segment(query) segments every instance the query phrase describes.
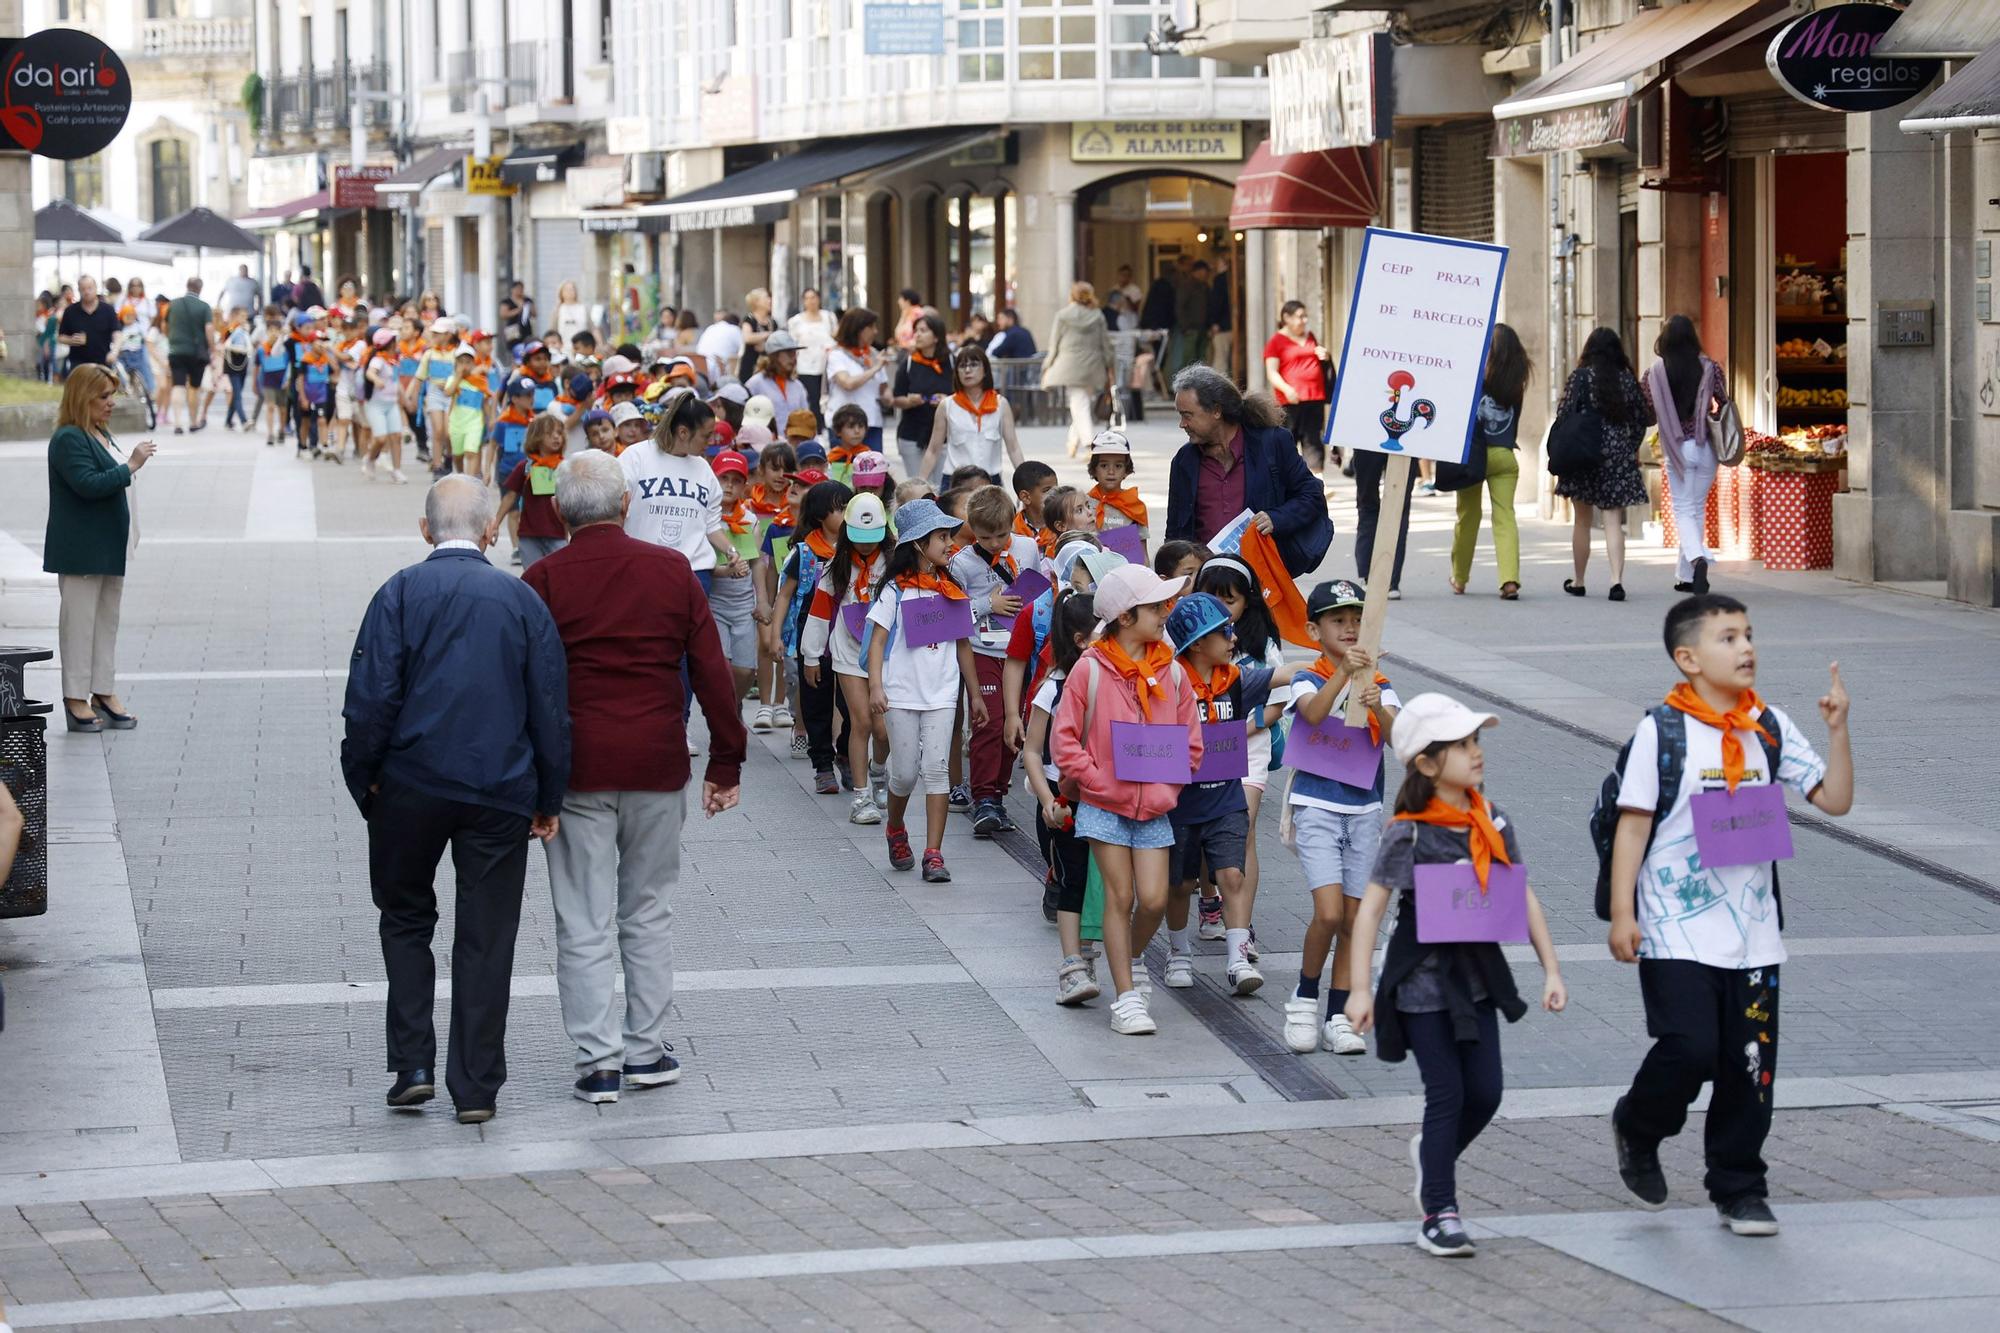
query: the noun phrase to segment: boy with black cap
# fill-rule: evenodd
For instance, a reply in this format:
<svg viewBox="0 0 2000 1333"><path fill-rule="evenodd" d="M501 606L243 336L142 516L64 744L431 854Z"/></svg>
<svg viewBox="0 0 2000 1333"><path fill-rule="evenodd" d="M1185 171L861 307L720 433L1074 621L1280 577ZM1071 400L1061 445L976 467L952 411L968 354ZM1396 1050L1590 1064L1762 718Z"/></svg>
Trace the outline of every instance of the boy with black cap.
<svg viewBox="0 0 2000 1333"><path fill-rule="evenodd" d="M1351 944L1351 927L1369 883L1379 845L1383 819L1383 771L1378 753L1372 784L1364 788L1296 768L1292 776L1285 819L1313 899L1313 914L1304 938L1300 973L1295 993L1285 1006L1284 1039L1291 1050L1304 1055L1320 1045L1338 1054L1364 1054L1366 1046L1343 1012L1348 996L1348 954L1351 947L1372 947L1372 941ZM1401 705L1386 677L1375 672L1375 660L1358 642L1365 592L1359 583L1341 578L1316 585L1307 599L1308 630L1321 649L1320 657L1293 676L1290 702L1300 721L1311 727L1343 718L1351 690L1356 688L1369 711L1368 730L1378 751ZM1334 952L1334 967L1324 1027L1319 1023L1320 979L1330 947Z"/></svg>

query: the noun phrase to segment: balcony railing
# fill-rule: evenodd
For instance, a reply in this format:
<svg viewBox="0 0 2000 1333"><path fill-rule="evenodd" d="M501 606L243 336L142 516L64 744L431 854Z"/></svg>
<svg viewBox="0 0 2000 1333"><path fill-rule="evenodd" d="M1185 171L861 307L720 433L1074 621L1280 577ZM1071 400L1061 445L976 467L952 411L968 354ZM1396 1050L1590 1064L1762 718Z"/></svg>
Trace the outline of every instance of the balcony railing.
<svg viewBox="0 0 2000 1333"><path fill-rule="evenodd" d="M235 18L170 18L141 20L139 53L142 58L182 57L242 57L251 54L253 39L253 20L247 17Z"/></svg>
<svg viewBox="0 0 2000 1333"><path fill-rule="evenodd" d="M389 84L387 64L377 63L350 65L274 78L266 84L266 110L264 129L266 135L301 134L316 130L343 130L347 128L356 92L387 92ZM364 124L371 127L387 126L393 120L391 103L382 99L363 99Z"/></svg>
<svg viewBox="0 0 2000 1333"><path fill-rule="evenodd" d="M542 42L520 42L501 47L476 48L449 53L446 64L446 82L449 88L449 109L455 113L474 110L480 90L485 91L489 111L561 100L572 94L561 85L560 59Z"/></svg>

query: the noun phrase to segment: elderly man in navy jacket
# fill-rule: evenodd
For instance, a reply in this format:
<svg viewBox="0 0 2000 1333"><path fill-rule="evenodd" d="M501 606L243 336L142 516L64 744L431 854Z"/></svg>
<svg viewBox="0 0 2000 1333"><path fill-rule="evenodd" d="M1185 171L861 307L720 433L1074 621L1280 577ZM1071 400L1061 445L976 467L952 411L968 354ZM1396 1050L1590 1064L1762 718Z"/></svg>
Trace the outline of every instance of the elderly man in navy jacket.
<svg viewBox="0 0 2000 1333"><path fill-rule="evenodd" d="M438 914L433 884L440 858L449 846L457 873L450 1048L445 1079L462 1124L490 1121L505 1076L505 1030L529 839L554 837L570 771L566 657L554 623L539 597L484 557L496 503L477 478L453 475L432 485L419 531L435 550L425 561L395 573L376 594L363 619L350 665L341 760L346 783L369 825L370 875L389 987L386 1021L387 1069L397 1076L386 1098L391 1107L414 1107L434 1097L436 1040L432 1019L435 973L431 942Z"/></svg>
<svg viewBox="0 0 2000 1333"><path fill-rule="evenodd" d="M1199 363L1184 369L1173 380L1177 413L1188 440L1171 460L1165 539L1206 543L1246 509L1253 513L1253 525L1270 535L1288 571L1296 578L1315 570L1324 557L1334 533L1321 482L1304 463L1273 402L1260 395L1246 398L1225 374Z"/></svg>

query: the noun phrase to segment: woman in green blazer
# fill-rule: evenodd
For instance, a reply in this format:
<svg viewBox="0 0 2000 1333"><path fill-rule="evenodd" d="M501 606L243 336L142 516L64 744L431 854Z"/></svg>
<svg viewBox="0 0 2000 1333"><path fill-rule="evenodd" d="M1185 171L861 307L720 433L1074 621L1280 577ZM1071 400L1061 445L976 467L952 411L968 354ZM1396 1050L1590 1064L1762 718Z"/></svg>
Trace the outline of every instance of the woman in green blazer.
<svg viewBox="0 0 2000 1333"><path fill-rule="evenodd" d="M116 459L109 423L119 389L116 377L103 366L84 364L69 374L48 453L49 512L44 551L44 570L58 575L60 664L68 730L91 732L134 727L137 719L125 712L116 692L115 651L131 523L126 493L135 474L155 452L152 440L142 440L122 463Z"/></svg>

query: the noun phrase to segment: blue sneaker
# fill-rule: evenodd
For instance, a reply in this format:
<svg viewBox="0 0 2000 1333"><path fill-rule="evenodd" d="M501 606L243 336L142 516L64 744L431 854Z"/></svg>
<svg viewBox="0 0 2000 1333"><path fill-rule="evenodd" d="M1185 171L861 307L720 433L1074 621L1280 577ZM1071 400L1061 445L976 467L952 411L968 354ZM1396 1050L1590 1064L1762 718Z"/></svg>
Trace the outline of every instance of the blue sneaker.
<svg viewBox="0 0 2000 1333"><path fill-rule="evenodd" d="M975 803L972 813L974 836L978 838L989 838L1001 831L1007 821L1003 807L998 802L983 800Z"/></svg>
<svg viewBox="0 0 2000 1333"><path fill-rule="evenodd" d="M636 1089L645 1089L672 1084L678 1081L682 1073L681 1065L671 1052L672 1048L668 1043L659 1060L643 1065L626 1064L623 1068L623 1078L627 1086Z"/></svg>
<svg viewBox="0 0 2000 1333"><path fill-rule="evenodd" d="M577 1099L591 1104L614 1103L618 1101L622 1087L622 1081L619 1072L608 1070L595 1070L579 1078L574 1084L573 1094Z"/></svg>

